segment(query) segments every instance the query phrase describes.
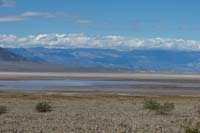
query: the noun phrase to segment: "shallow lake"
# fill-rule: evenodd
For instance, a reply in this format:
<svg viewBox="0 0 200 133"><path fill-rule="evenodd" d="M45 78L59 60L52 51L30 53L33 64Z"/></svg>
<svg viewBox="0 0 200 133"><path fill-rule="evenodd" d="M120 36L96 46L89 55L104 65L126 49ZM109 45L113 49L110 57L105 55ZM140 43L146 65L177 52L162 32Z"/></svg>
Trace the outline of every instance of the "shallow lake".
<svg viewBox="0 0 200 133"><path fill-rule="evenodd" d="M196 87L199 92L198 88L200 88L200 83L192 83L182 82L184 83L178 82L163 82L133 81L95 81L75 80L0 80L0 91L20 91L24 92L45 91L80 91L99 92L145 92L154 92L159 91L161 90L150 89L134 88L134 86L139 85L150 86L167 86L186 87ZM167 90L162 90L164 92L169 92L178 91L176 90L169 90L165 89ZM124 86L133 86L128 88L124 88Z"/></svg>

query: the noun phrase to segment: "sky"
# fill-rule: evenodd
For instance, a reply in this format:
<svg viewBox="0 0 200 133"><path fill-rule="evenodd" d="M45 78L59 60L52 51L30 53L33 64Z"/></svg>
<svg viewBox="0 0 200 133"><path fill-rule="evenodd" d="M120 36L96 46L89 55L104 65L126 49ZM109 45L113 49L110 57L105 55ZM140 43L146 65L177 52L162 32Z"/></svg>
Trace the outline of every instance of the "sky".
<svg viewBox="0 0 200 133"><path fill-rule="evenodd" d="M137 47L142 48L148 47L149 48L164 48L195 49L200 49L199 37L200 33L200 0L39 0L0 0L0 46L6 47L21 46L34 46L38 44L44 45L50 47L76 47L75 44L79 47L107 47L112 48L112 47L128 49L133 49Z"/></svg>

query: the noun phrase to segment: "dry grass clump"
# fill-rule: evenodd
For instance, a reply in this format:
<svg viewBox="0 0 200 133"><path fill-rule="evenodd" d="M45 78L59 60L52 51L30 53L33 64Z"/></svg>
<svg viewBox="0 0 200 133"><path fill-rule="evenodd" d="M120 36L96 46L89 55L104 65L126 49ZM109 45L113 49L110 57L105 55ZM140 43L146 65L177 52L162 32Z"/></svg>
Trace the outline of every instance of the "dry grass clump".
<svg viewBox="0 0 200 133"><path fill-rule="evenodd" d="M198 114L199 116L200 114L200 105L196 106L194 107L196 108L194 108Z"/></svg>
<svg viewBox="0 0 200 133"><path fill-rule="evenodd" d="M148 110L153 111L158 110L158 109L160 105L156 100L150 99L145 99L144 105L144 109L150 109Z"/></svg>
<svg viewBox="0 0 200 133"><path fill-rule="evenodd" d="M1 104L0 109L0 115L1 115L7 112L7 107L6 106L2 106Z"/></svg>
<svg viewBox="0 0 200 133"><path fill-rule="evenodd" d="M200 133L200 122L198 122L195 127L186 127L185 129L185 133Z"/></svg>
<svg viewBox="0 0 200 133"><path fill-rule="evenodd" d="M46 102L39 102L41 103L37 103L35 109L36 107L36 111L41 112L48 112L52 111L52 106L50 105Z"/></svg>
<svg viewBox="0 0 200 133"><path fill-rule="evenodd" d="M150 111L154 111L156 114L165 115L166 115L172 112L175 108L175 107L174 103L165 102L164 104L161 104L155 100L151 99L146 99L144 103L144 108L150 110Z"/></svg>
<svg viewBox="0 0 200 133"><path fill-rule="evenodd" d="M192 128L188 127L185 129L185 133L199 133L199 129L197 128Z"/></svg>

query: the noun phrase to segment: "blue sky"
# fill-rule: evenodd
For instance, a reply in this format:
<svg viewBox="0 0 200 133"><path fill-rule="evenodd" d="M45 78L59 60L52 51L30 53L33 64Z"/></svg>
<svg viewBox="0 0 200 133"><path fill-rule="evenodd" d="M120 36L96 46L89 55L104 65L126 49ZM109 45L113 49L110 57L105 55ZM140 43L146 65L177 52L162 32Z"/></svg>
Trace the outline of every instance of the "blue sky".
<svg viewBox="0 0 200 133"><path fill-rule="evenodd" d="M156 49L179 50L195 50L200 51L200 14L199 16L200 8L200 0L0 0L0 47L41 47L56 48L105 48L122 50L145 49Z"/></svg>
<svg viewBox="0 0 200 133"><path fill-rule="evenodd" d="M62 33L68 34L71 33L84 33L91 36L99 36L114 35L141 38L152 38L156 37L167 38L178 38L199 40L200 28L200 1L198 0L39 0L0 0L0 34L13 34L19 36L25 36L33 34Z"/></svg>

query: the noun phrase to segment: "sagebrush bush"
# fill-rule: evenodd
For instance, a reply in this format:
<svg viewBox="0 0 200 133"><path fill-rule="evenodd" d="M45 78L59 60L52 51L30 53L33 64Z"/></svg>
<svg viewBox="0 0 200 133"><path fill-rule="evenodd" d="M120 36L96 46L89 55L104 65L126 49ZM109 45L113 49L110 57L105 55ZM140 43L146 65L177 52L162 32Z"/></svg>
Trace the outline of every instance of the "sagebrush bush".
<svg viewBox="0 0 200 133"><path fill-rule="evenodd" d="M200 132L198 128L192 128L188 127L185 129L185 133L199 133Z"/></svg>
<svg viewBox="0 0 200 133"><path fill-rule="evenodd" d="M159 106L159 107L156 111L157 114L164 114L164 115L168 114L174 110L175 108L175 107L174 103L165 102L164 104Z"/></svg>
<svg viewBox="0 0 200 133"><path fill-rule="evenodd" d="M151 111L157 110L158 109L160 105L156 100L150 99L145 99L144 106L145 109L149 109Z"/></svg>
<svg viewBox="0 0 200 133"><path fill-rule="evenodd" d="M157 100L150 99L146 99L144 103L144 108L146 109L150 109L148 110L153 111L157 114L164 114L162 115L166 114L165 115L170 113L171 112L175 109L175 107L174 103L165 102L164 104L161 104L156 101Z"/></svg>
<svg viewBox="0 0 200 133"><path fill-rule="evenodd" d="M198 122L197 121L196 126L192 127L186 127L185 129L185 133L200 133L200 122Z"/></svg>
<svg viewBox="0 0 200 133"><path fill-rule="evenodd" d="M196 106L195 105L195 109L199 116L200 114L200 105Z"/></svg>
<svg viewBox="0 0 200 133"><path fill-rule="evenodd" d="M6 113L7 111L7 107L6 106L2 106L1 104L0 109L0 115Z"/></svg>
<svg viewBox="0 0 200 133"><path fill-rule="evenodd" d="M35 109L39 112L48 112L52 111L52 106L50 105L46 102L39 102L41 103L37 103L35 108L37 108Z"/></svg>

